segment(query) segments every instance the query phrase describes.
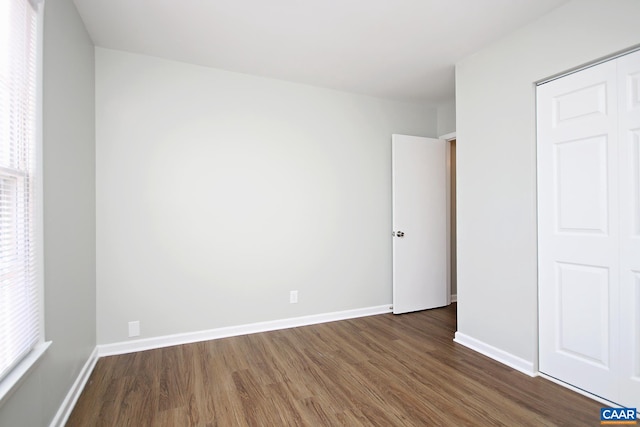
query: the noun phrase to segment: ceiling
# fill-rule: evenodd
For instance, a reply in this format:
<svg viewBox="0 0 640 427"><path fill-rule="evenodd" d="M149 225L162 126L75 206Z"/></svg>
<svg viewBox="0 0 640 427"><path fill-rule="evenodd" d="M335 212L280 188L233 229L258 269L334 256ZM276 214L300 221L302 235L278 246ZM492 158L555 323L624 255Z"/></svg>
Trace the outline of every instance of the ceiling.
<svg viewBox="0 0 640 427"><path fill-rule="evenodd" d="M222 69L385 98L423 102L436 105L452 100L454 96L454 64L462 58L559 6L568 0L73 0L96 46L149 55Z"/></svg>

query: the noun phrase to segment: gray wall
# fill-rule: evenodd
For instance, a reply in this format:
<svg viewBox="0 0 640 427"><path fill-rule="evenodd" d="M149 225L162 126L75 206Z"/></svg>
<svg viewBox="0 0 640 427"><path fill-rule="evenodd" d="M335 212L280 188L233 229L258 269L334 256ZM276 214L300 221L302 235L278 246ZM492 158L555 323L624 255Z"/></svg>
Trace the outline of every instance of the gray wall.
<svg viewBox="0 0 640 427"><path fill-rule="evenodd" d="M577 0L569 3L457 64L456 77L458 184L458 331L529 362L535 367L537 352L537 285L535 91L534 82L589 62L640 43L638 20L640 16L640 0Z"/></svg>
<svg viewBox="0 0 640 427"><path fill-rule="evenodd" d="M43 115L44 175L45 337L53 342L42 360L15 392L0 408L0 426L43 426L49 424L96 344L95 263L95 167L94 120L94 49L71 0L51 0L46 3L44 21L44 107Z"/></svg>
<svg viewBox="0 0 640 427"><path fill-rule="evenodd" d="M437 107L437 128L438 136L443 136L452 133L456 131L456 107L455 98L449 101L442 104Z"/></svg>
<svg viewBox="0 0 640 427"><path fill-rule="evenodd" d="M128 321L141 321L141 338L152 337L389 304L391 300L391 133L437 136L435 107L385 100L208 68L100 48L96 49L97 259L98 343L105 344L128 340ZM289 304L289 290L299 290L299 304Z"/></svg>

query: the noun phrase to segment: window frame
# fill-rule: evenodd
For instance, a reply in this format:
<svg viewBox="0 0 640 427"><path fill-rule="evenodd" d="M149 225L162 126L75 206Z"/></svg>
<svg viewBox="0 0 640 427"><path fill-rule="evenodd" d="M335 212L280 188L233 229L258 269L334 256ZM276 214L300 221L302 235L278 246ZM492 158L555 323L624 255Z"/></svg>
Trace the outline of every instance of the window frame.
<svg viewBox="0 0 640 427"><path fill-rule="evenodd" d="M34 143L35 159L33 187L34 194L33 201L34 205L33 230L37 296L39 331L39 338L33 348L21 359L11 369L0 381L0 407L6 401L38 363L51 345L51 341L45 341L44 302L44 264L43 211L43 80L43 42L44 0L23 0L31 3L36 13L36 58L35 81L36 87L35 98L35 122Z"/></svg>

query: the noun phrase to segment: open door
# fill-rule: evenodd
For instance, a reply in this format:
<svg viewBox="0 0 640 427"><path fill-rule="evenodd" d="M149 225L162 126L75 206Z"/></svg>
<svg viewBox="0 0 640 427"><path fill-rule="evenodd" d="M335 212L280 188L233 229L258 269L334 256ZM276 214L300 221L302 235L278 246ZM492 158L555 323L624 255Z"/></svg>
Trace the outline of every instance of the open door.
<svg viewBox="0 0 640 427"><path fill-rule="evenodd" d="M447 280L447 207L446 184L446 141L437 139L400 135L392 135L393 241L393 312L397 314L444 306L449 303L449 292Z"/></svg>

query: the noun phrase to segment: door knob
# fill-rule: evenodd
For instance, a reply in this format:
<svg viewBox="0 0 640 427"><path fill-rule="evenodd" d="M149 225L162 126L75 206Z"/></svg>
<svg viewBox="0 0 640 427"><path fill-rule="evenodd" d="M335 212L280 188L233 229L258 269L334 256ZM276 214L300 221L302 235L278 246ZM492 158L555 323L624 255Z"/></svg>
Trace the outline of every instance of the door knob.
<svg viewBox="0 0 640 427"><path fill-rule="evenodd" d="M396 236L398 237L402 237L404 236L404 232L400 231L398 231L397 233L396 231Z"/></svg>

